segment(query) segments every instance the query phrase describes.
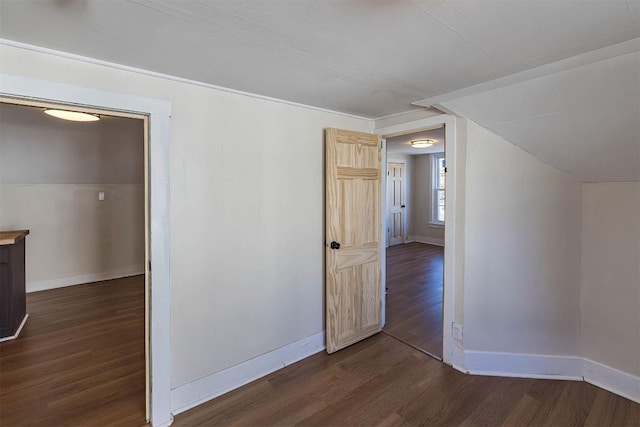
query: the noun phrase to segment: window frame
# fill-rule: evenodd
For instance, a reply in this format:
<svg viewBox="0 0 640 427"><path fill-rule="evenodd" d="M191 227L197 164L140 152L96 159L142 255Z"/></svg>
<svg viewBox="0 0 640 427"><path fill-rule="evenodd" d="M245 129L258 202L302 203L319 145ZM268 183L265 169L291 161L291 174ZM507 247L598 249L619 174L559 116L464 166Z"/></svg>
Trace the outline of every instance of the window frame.
<svg viewBox="0 0 640 427"><path fill-rule="evenodd" d="M446 178L442 190L440 187L440 181L439 164L440 160L444 160L445 175L446 173L446 163L445 153L431 153L431 213L429 223L430 226L440 228L445 226L445 220L438 220L438 191L445 191L445 201L446 199ZM446 209L446 200L445 202L445 211Z"/></svg>

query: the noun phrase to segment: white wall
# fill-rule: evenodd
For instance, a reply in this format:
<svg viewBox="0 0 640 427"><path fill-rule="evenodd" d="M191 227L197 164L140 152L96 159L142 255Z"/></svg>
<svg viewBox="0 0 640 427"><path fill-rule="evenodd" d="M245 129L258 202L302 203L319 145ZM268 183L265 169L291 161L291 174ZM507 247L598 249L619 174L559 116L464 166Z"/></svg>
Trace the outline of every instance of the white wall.
<svg viewBox="0 0 640 427"><path fill-rule="evenodd" d="M528 153L472 122L468 120L467 137L466 199L466 240L464 306L464 346L465 350L532 354L577 355L580 351L580 183L569 176L543 163Z"/></svg>
<svg viewBox="0 0 640 427"><path fill-rule="evenodd" d="M141 121L106 117L98 122L86 123L69 122L47 116L40 109L5 104L0 107L0 229L29 229L31 233L27 240L26 287L29 292L142 273L144 262L143 126ZM98 191L105 192L105 201L98 201Z"/></svg>
<svg viewBox="0 0 640 427"><path fill-rule="evenodd" d="M0 72L172 101L171 152L171 179L172 385L173 389L323 331L323 130L326 126L373 132L373 121L239 95L209 88L0 45ZM580 354L580 184L495 135L464 119L458 119L456 129L459 138L454 172L458 180L456 223L456 254L465 258L456 274L456 304L456 320L465 324L464 349L519 353Z"/></svg>
<svg viewBox="0 0 640 427"><path fill-rule="evenodd" d="M6 184L133 184L142 185L144 177L143 160L143 122L140 120L103 116L101 120L93 122L72 122L59 119L44 114L41 108L28 107L8 104L0 104L0 124L2 128L0 135L0 183Z"/></svg>
<svg viewBox="0 0 640 427"><path fill-rule="evenodd" d="M29 229L31 233L27 238L26 289L30 292L144 273L144 189L143 185L71 184L10 184L0 186L0 229ZM97 201L98 191L105 192L105 201Z"/></svg>
<svg viewBox="0 0 640 427"><path fill-rule="evenodd" d="M456 162L448 167L457 179L456 241L455 253L459 261L455 273L455 322L464 326L463 341L454 340L453 364L460 369L478 374L581 379L636 401L640 398L640 380L638 374L640 359L640 235L640 183L582 184L568 175L548 165L491 132L462 117L456 119ZM414 176L420 166L414 161Z"/></svg>
<svg viewBox="0 0 640 427"><path fill-rule="evenodd" d="M636 376L640 375L640 183L636 182L618 183L582 183L582 355L588 359Z"/></svg>
<svg viewBox="0 0 640 427"><path fill-rule="evenodd" d="M419 241L444 245L444 227L440 227L429 224L431 220L432 201L433 193L432 189L433 185L432 162L432 154L414 155L413 194L412 200L414 201L412 209L414 220L412 224L411 235Z"/></svg>
<svg viewBox="0 0 640 427"><path fill-rule="evenodd" d="M323 128L332 127L372 132L372 121L240 95L209 88L5 46L0 46L0 72L167 100L172 102L170 185L171 201L172 384L174 388L323 331Z"/></svg>

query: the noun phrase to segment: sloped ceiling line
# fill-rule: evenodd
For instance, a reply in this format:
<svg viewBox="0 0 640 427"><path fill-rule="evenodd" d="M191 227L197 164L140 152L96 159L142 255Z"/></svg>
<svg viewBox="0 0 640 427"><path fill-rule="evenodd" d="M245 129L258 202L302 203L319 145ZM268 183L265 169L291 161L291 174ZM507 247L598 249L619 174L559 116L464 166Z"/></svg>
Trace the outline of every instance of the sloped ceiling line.
<svg viewBox="0 0 640 427"><path fill-rule="evenodd" d="M467 117L513 144L522 148L544 162L584 182L605 182L640 181L640 51L629 53L476 94L451 100L443 103L445 109L456 114Z"/></svg>
<svg viewBox="0 0 640 427"><path fill-rule="evenodd" d="M424 107L436 107L441 104L461 98L493 90L571 69L580 67L604 60L640 51L640 37L630 40L575 56L573 57L547 64L507 76L492 80L414 102L412 102L412 105Z"/></svg>

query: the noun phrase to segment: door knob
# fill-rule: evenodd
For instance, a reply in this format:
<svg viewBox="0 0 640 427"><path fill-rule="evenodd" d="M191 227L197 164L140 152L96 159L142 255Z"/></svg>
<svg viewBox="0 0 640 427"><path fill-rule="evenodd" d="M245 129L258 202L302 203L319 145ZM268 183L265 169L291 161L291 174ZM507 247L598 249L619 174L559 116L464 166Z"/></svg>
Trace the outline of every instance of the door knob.
<svg viewBox="0 0 640 427"><path fill-rule="evenodd" d="M330 244L330 248L333 249L340 249L340 243L333 241Z"/></svg>

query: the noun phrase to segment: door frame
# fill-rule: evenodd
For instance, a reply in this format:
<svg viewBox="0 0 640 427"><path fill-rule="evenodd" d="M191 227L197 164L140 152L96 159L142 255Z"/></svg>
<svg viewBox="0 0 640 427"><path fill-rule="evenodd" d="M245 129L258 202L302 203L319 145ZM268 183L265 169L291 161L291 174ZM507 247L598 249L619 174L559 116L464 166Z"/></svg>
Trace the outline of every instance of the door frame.
<svg viewBox="0 0 640 427"><path fill-rule="evenodd" d="M404 199L405 207L407 204L407 197L406 190L407 184L406 180L407 168L407 162L403 159L397 160L387 157L385 168L381 164L381 168L388 172L388 163L399 163L403 164L403 169L402 192ZM403 239L403 243L407 243L408 233L408 225L406 211L403 214L403 223L402 227ZM388 233L386 233L385 243L386 247L390 247L390 241ZM388 217L384 219L385 227L385 231L388 224ZM387 217L389 213L389 208L387 205L386 209ZM388 181L390 177L387 173L386 177L387 181ZM388 191L388 182L386 188ZM383 148L386 149L386 144ZM386 202L386 195L385 200Z"/></svg>
<svg viewBox="0 0 640 427"><path fill-rule="evenodd" d="M454 365L453 355L454 345L452 334L452 327L456 317L456 273L459 262L456 258L456 228L457 210L456 201L458 193L457 181L463 171L457 170L456 157L457 152L456 133L456 120L454 116L446 114L439 115L395 125L375 129L375 133L382 137L382 173L387 174L387 167L386 138L432 129L444 126L445 132L445 157L448 170L447 179L445 226L443 313L443 362L449 365ZM381 266L384 270L381 275L382 291L386 289L386 254L383 250L382 255ZM387 180L382 180L381 199L382 213L386 212L386 190ZM386 299L383 297L383 323L386 317ZM383 230L387 229L387 217L383 214Z"/></svg>
<svg viewBox="0 0 640 427"><path fill-rule="evenodd" d="M149 421L154 426L168 425L172 422L171 407L171 355L170 303L171 299L170 282L169 173L169 152L171 105L169 101L143 97L5 74L0 74L0 96L18 100L25 104L32 103L48 103L68 105L87 110L95 109L112 113L116 115L126 115L147 116L145 133L148 138L148 176L146 176L149 199L149 215L147 229L149 241L150 265L145 266L146 276L153 271L151 297L145 314L149 319L149 351L146 362L149 369L150 388L149 405Z"/></svg>

